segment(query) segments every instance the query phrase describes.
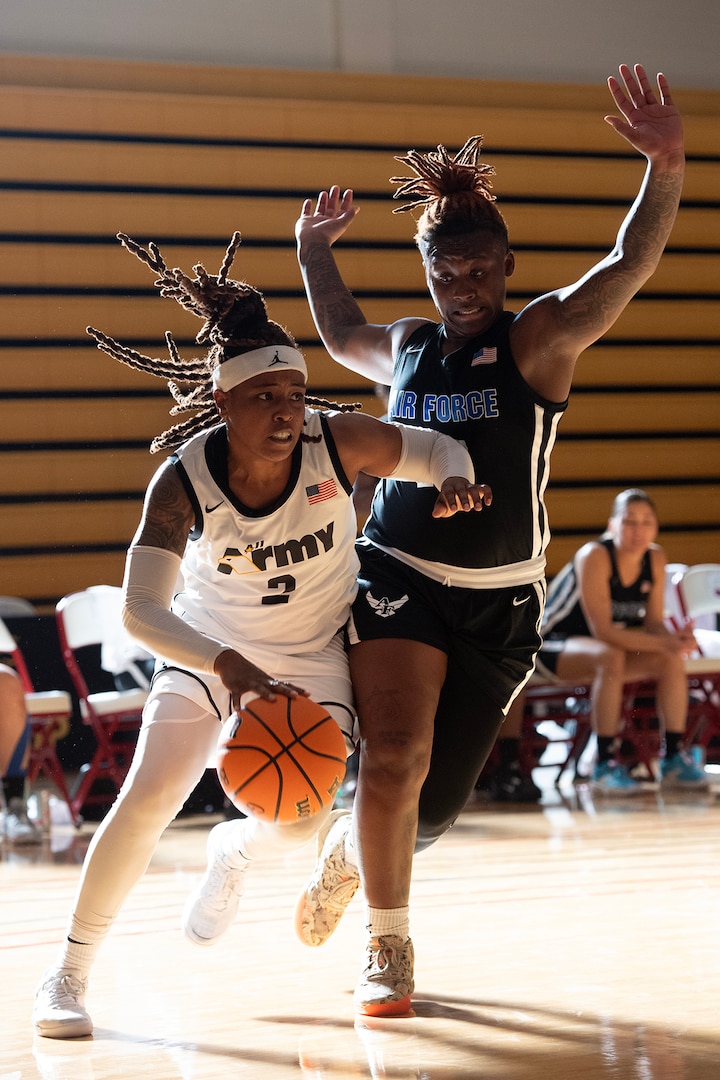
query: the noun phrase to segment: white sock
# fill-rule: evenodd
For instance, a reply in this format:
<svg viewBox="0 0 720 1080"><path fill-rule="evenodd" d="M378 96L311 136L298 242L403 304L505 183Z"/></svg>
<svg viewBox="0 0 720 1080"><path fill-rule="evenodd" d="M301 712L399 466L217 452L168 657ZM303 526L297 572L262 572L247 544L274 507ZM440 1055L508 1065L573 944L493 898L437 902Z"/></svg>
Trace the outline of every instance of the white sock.
<svg viewBox="0 0 720 1080"><path fill-rule="evenodd" d="M68 938L58 959L57 968L82 979L87 978L99 947L99 943L86 944L77 942Z"/></svg>
<svg viewBox="0 0 720 1080"><path fill-rule="evenodd" d="M409 937L409 906L392 909L383 909L366 906L366 929L371 937L390 936L398 936L404 941Z"/></svg>

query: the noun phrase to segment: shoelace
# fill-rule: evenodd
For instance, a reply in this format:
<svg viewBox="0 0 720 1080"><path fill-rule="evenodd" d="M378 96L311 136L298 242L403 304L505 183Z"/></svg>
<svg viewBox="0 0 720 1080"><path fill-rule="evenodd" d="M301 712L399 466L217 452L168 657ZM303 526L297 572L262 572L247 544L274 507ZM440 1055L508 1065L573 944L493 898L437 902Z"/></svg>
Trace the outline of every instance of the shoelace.
<svg viewBox="0 0 720 1080"><path fill-rule="evenodd" d="M212 870L207 891L210 895L205 894L204 901L215 910L222 911L227 907L234 895L241 895L244 869L229 868L222 864L215 864Z"/></svg>
<svg viewBox="0 0 720 1080"><path fill-rule="evenodd" d="M87 984L85 980L80 980L69 974L67 974L58 979L54 977L47 980L42 989L48 994L49 1004L54 1008L76 1008L80 1005L79 998L84 994Z"/></svg>
<svg viewBox="0 0 720 1080"><path fill-rule="evenodd" d="M407 956L401 954L399 950L385 939L381 938L375 943L371 943L368 948L368 963L366 971L367 980L382 979L394 965L395 970L391 970L391 975L398 980L402 980L406 978L408 971Z"/></svg>

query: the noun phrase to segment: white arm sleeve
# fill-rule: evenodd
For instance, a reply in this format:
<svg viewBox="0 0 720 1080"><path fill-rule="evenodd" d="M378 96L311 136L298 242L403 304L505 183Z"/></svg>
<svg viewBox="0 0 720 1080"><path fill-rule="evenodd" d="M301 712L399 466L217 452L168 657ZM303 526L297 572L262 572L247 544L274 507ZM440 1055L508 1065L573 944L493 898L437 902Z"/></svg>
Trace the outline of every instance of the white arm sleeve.
<svg viewBox="0 0 720 1080"><path fill-rule="evenodd" d="M123 587L124 600L122 617L125 630L148 649L155 656L161 656L181 666L210 674L214 674L214 663L220 652L232 647L207 636L191 627L169 609L176 587L181 560L179 556L165 549L136 545L128 550Z"/></svg>
<svg viewBox="0 0 720 1080"><path fill-rule="evenodd" d="M441 433L431 429L395 424L402 436L402 448L399 460L394 470L388 474L388 478L413 481L421 483L432 483L437 489L441 489L443 481L451 476L462 476L470 483L475 483L475 470L469 453L463 444Z"/></svg>

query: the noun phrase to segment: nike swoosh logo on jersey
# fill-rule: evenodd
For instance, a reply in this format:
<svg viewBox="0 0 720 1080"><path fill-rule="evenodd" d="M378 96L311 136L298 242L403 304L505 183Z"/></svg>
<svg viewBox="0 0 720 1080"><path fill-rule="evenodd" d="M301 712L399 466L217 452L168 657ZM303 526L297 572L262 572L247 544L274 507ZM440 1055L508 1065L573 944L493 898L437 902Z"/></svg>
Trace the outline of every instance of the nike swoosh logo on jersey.
<svg viewBox="0 0 720 1080"><path fill-rule="evenodd" d="M528 596L522 597L514 597L512 601L513 606L519 606L527 602L530 598L529 594Z"/></svg>
<svg viewBox="0 0 720 1080"><path fill-rule="evenodd" d="M205 513L211 513L223 505L224 501L222 499L219 503L212 507L205 505Z"/></svg>

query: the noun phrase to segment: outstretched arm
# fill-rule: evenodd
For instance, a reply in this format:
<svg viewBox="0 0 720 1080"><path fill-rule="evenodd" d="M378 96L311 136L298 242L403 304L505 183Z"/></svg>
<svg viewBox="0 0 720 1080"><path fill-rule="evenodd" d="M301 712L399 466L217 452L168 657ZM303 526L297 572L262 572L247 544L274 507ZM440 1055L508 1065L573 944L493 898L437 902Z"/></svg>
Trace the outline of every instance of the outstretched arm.
<svg viewBox="0 0 720 1080"><path fill-rule="evenodd" d="M329 422L345 472L352 481L361 470L376 476L412 481L435 486L439 492L432 513L435 518L451 517L458 512L479 511L492 504L492 490L488 484L474 482L475 472L472 460L464 444L434 430L385 422L357 413L332 415Z"/></svg>
<svg viewBox="0 0 720 1080"><path fill-rule="evenodd" d="M340 275L331 247L347 229L358 212L351 189L341 193L337 185L319 194L315 208L310 199L305 200L296 227L297 253L309 305L319 334L329 354L339 363L376 382L390 384L394 354L397 347L415 325L422 321L405 319L388 326L369 324Z"/></svg>
<svg viewBox="0 0 720 1080"><path fill-rule="evenodd" d="M647 160L646 173L639 194L620 228L613 250L574 284L543 296L524 308L513 329L513 349L522 374L534 389L551 400L562 401L568 394L577 357L612 326L633 297L657 267L676 218L682 187L685 163L682 122L663 73L658 75L656 93L641 64L632 69L623 64L620 69L622 83L611 76L607 83L621 117L605 116L605 120Z"/></svg>

